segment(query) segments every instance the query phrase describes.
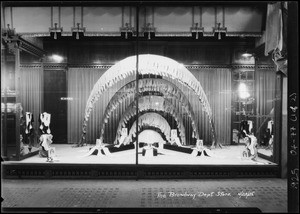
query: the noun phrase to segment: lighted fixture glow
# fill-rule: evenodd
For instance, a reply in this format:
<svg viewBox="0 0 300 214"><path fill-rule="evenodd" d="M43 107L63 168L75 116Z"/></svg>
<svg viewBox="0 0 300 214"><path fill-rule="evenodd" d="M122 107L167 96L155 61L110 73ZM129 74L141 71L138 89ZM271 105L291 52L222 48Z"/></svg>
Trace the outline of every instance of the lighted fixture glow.
<svg viewBox="0 0 300 214"><path fill-rule="evenodd" d="M52 58L55 62L59 62L58 63L63 61L63 57L62 57L58 55L54 54L53 56L52 54Z"/></svg>
<svg viewBox="0 0 300 214"><path fill-rule="evenodd" d="M252 57L252 54L247 52L246 52L242 54L242 56L247 58L248 57Z"/></svg>
<svg viewBox="0 0 300 214"><path fill-rule="evenodd" d="M159 105L159 102L154 103L157 105Z"/></svg>
<svg viewBox="0 0 300 214"><path fill-rule="evenodd" d="M250 97L250 92L249 94L248 89L245 83L240 83L238 88L238 92L241 99L246 99Z"/></svg>

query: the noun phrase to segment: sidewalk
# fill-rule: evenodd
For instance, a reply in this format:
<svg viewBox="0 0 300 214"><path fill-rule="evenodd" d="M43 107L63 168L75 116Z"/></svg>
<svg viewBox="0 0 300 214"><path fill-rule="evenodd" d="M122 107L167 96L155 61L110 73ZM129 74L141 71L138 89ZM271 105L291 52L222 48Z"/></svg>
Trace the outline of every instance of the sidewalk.
<svg viewBox="0 0 300 214"><path fill-rule="evenodd" d="M235 179L221 180L219 179L187 180L94 180L22 180L2 180L2 190L1 194L3 199L2 208L9 208L28 207L37 208L41 207L70 208L82 207L87 208L146 208L157 207L162 208L166 207L170 208L197 207L257 207L263 212L287 212L287 185L285 179Z"/></svg>

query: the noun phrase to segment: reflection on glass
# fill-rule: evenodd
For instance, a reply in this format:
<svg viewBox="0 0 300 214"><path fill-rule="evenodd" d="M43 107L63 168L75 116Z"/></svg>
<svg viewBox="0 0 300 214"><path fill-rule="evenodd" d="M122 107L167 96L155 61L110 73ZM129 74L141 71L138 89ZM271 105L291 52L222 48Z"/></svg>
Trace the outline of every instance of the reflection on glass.
<svg viewBox="0 0 300 214"><path fill-rule="evenodd" d="M273 156L274 137L274 114L274 109L272 109L270 113L267 115L265 120L261 125L259 132L260 137L259 152L260 153L266 156L271 157Z"/></svg>
<svg viewBox="0 0 300 214"><path fill-rule="evenodd" d="M259 69L256 73L257 82L256 80L257 96L257 115L256 120L257 126L258 146L259 144L258 152L260 156L268 158L270 160L274 160L274 143L276 143L274 139L275 130L274 125L274 114L275 100L276 102L275 95L275 89L276 75L274 71L270 70L263 71Z"/></svg>

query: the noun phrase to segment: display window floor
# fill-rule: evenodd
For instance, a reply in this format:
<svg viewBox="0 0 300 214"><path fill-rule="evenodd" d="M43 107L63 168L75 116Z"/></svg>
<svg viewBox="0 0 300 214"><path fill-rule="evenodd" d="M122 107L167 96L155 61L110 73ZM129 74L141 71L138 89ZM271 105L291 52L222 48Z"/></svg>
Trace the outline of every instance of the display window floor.
<svg viewBox="0 0 300 214"><path fill-rule="evenodd" d="M244 150L245 146L234 145L236 146L225 146L222 148L218 148L210 150L214 157L202 156L196 156L182 152L174 151L167 149L161 149L157 156L143 156L141 151L139 152L138 159L138 164L151 164L156 165L160 164L169 165L277 165L269 161L258 157L256 161L250 160L252 159L242 157L242 151ZM65 163L79 164L136 164L136 158L135 149L126 150L112 153L109 155L90 155L86 156L93 145L89 145L81 147L74 147L70 144L53 144L50 146L55 147L56 152L55 157L52 163L57 164L67 164ZM10 161L8 162L29 163L48 163L46 158L40 158L38 154L20 161Z"/></svg>

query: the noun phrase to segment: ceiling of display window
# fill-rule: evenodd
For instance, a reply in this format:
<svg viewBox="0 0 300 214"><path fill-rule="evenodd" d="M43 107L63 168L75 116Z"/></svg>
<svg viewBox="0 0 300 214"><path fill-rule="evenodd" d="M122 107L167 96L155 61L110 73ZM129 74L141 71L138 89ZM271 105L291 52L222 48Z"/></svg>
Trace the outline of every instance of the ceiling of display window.
<svg viewBox="0 0 300 214"><path fill-rule="evenodd" d="M35 6L29 7L21 6L9 6L9 3L4 9L2 19L2 26L15 29L16 33L25 37L39 37L50 36L51 33L59 33L63 36L72 36L73 33L80 33L86 36L120 36L121 32L136 35L136 10L134 6L97 6L93 7L87 6L60 6L53 4L53 6ZM261 37L263 28L264 17L262 8L257 5L241 5L237 6L223 5L211 5L190 6L167 6L149 6L141 7L139 14L139 32L141 37L146 33L155 33L155 36L192 36L192 33L200 33L208 37L213 36L217 33L224 33L230 37L240 36Z"/></svg>

